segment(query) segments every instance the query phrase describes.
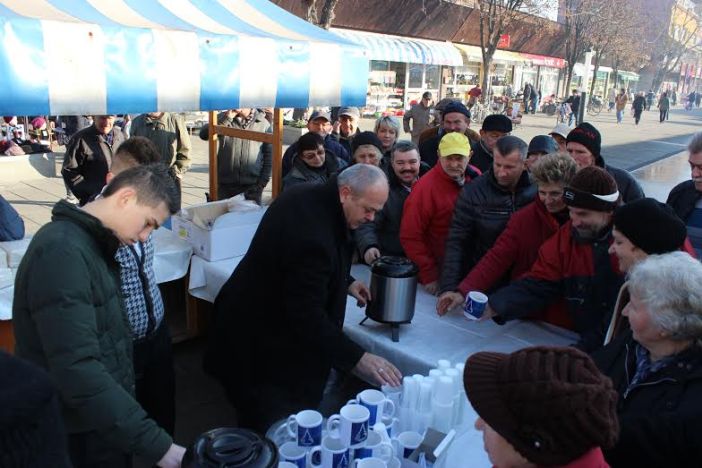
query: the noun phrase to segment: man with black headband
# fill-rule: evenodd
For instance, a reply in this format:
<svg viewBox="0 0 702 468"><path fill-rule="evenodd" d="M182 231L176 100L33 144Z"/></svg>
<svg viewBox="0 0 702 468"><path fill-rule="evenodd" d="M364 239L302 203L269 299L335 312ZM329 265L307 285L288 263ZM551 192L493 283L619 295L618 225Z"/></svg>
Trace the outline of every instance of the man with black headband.
<svg viewBox="0 0 702 468"><path fill-rule="evenodd" d="M521 278L491 295L483 319L491 317L500 323L509 320L533 316L550 304L559 299L565 300L572 329L580 334L580 339L576 346L587 351L592 351L602 345L606 325L610 317L623 277L616 263L608 252L612 237L612 217L620 198L615 181L606 171L598 167L589 167L579 171L564 192L564 200L568 206L571 220L559 229L557 233L542 245L537 259L530 271Z"/></svg>

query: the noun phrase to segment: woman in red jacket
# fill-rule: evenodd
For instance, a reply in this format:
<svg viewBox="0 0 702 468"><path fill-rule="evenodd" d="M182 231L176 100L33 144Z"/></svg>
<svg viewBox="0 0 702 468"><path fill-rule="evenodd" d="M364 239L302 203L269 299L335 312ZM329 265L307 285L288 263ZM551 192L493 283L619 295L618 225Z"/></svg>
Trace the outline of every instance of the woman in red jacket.
<svg viewBox="0 0 702 468"><path fill-rule="evenodd" d="M488 292L501 285L501 280L517 278L529 270L538 255L539 247L550 237L569 219L567 208L562 198L563 190L577 170L577 164L568 154L558 153L541 157L532 167L531 174L538 186L538 196L534 201L514 214L493 246L461 282L458 291L452 291L442 294L437 303L437 312L442 316L449 310L463 303L468 291L479 291ZM542 318L558 325L567 326L562 320L554 320L554 317L564 317L568 314L555 314L547 310Z"/></svg>

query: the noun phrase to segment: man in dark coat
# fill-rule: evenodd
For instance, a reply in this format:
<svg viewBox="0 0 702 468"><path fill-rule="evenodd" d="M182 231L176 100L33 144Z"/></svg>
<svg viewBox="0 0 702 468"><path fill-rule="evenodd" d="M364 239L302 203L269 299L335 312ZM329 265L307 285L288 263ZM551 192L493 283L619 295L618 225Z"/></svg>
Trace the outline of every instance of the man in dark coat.
<svg viewBox="0 0 702 468"><path fill-rule="evenodd" d="M536 187L529 179L525 164L527 152L527 144L519 138L512 136L505 136L498 140L495 146L495 157L492 169L462 189L455 206L453 217L447 239L440 284L440 292L457 290L460 282L473 267L493 245L506 226L513 213L532 202L536 195Z"/></svg>
<svg viewBox="0 0 702 468"><path fill-rule="evenodd" d="M405 256L400 240L399 234L404 204L420 174L421 168L420 157L416 145L408 141L400 141L395 144L391 153L390 166L387 171L390 190L388 200L381 211L377 213L373 222L363 224L354 231L354 236L360 255L368 265L382 255Z"/></svg>
<svg viewBox="0 0 702 468"><path fill-rule="evenodd" d="M81 206L86 203L103 188L106 176L111 164L113 154L124 140L123 134L120 128L114 126L115 119L114 115L95 116L93 125L83 129L74 134L67 145L61 172L64 180L69 189L78 199Z"/></svg>
<svg viewBox="0 0 702 468"><path fill-rule="evenodd" d="M438 148L441 140L446 133L459 132L466 134L470 139L470 132L474 133L469 129L471 115L469 110L459 101L450 101L444 108L441 115L442 122L441 129L432 137L420 143L419 144L419 150L422 161L427 164L430 168L434 166L438 160Z"/></svg>
<svg viewBox="0 0 702 468"><path fill-rule="evenodd" d="M678 216L685 222L689 239L696 251L699 258L702 258L702 207L698 207L699 201L702 197L702 131L694 135L688 146L689 155L688 160L691 170L691 180L686 181L679 184L671 190L666 203L671 206Z"/></svg>
<svg viewBox="0 0 702 468"><path fill-rule="evenodd" d="M498 139L502 137L510 134L513 128L511 120L506 115L494 114L486 117L483 121L480 133L480 141L471 145L472 153L470 163L484 173L490 170L493 165L493 150Z"/></svg>
<svg viewBox="0 0 702 468"><path fill-rule="evenodd" d="M388 196L388 185L383 171L372 165L359 164L350 167L324 184L302 184L283 193L267 210L247 252L216 298L210 344L205 360L205 369L222 383L230 400L237 409L241 424L264 432L272 422L299 410L318 406L332 368L344 372L351 372L374 384L400 385L401 374L392 364L380 357L367 353L342 332L347 293L364 305L369 298L369 289L349 275L353 245L350 232L364 223L372 221L375 213L381 210Z"/></svg>
<svg viewBox="0 0 702 468"><path fill-rule="evenodd" d="M628 171L607 165L601 155L601 134L594 126L584 121L568 133L566 146L568 152L578 165L579 169L592 166L600 167L607 171L614 179L616 183L623 202L627 203L644 197L644 193L641 187L634 177Z"/></svg>

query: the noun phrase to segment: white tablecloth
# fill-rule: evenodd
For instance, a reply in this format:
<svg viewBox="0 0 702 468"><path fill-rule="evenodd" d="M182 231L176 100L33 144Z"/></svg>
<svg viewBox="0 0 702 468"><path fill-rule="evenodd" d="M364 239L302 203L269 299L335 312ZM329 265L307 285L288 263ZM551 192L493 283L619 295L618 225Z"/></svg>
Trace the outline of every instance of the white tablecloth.
<svg viewBox="0 0 702 468"><path fill-rule="evenodd" d="M213 262L209 262L196 255L193 255L190 263L189 293L193 296L204 300L208 302L213 303L220 289L229 278L243 256Z"/></svg>
<svg viewBox="0 0 702 468"><path fill-rule="evenodd" d="M364 310L356 306L356 299L350 298L347 303L344 327L346 334L370 352L383 356L395 364L405 375L418 374L427 375L429 370L436 367L438 359L446 359L456 363L465 361L469 355L479 351L509 352L532 345L567 345L575 342L578 336L572 332L539 322L514 320L504 325L498 325L492 321L478 322L466 319L462 314L454 312L440 318L435 311L436 298L427 293L419 285L416 299L415 314L411 324L401 325L399 343L392 342L389 326L369 320L362 325L358 324L365 316ZM355 278L368 283L370 275L369 267L362 265L353 265L352 272Z"/></svg>
<svg viewBox="0 0 702 468"><path fill-rule="evenodd" d="M155 250L154 267L157 284L181 278L186 275L190 261L192 250L191 246L168 229L160 228L154 232L154 244ZM14 290L14 274L28 246L31 239L27 238L19 241L0 242L0 320L10 320L12 316L12 305ZM12 268L2 268L2 258Z"/></svg>

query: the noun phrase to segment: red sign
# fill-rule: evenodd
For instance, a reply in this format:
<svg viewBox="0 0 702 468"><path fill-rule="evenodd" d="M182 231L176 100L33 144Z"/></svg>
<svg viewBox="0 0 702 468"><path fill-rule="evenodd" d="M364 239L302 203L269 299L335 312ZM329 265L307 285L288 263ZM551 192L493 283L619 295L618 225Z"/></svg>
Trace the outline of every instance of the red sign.
<svg viewBox="0 0 702 468"><path fill-rule="evenodd" d="M502 34L499 39L497 46L497 48L503 49L508 48L510 47L510 43L511 43L509 34Z"/></svg>
<svg viewBox="0 0 702 468"><path fill-rule="evenodd" d="M565 60L561 58L552 57L530 54L521 54L527 59L531 61L534 65L538 65L543 66L555 68L565 68Z"/></svg>

